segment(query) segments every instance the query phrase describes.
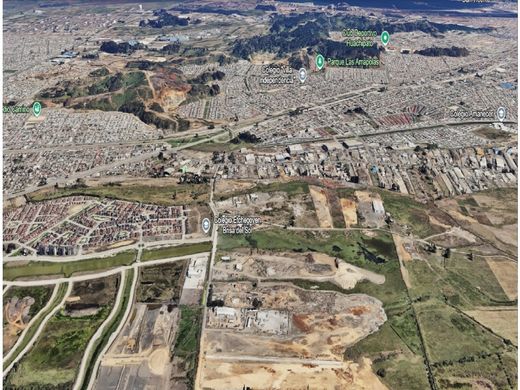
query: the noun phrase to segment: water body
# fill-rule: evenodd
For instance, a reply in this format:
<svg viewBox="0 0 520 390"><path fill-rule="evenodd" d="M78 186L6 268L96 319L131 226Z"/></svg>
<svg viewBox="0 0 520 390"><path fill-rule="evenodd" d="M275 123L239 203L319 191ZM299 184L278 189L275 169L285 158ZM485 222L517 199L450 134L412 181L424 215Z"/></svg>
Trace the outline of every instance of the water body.
<svg viewBox="0 0 520 390"><path fill-rule="evenodd" d="M516 89L516 86L510 82L503 82L499 85L504 89L511 90Z"/></svg>

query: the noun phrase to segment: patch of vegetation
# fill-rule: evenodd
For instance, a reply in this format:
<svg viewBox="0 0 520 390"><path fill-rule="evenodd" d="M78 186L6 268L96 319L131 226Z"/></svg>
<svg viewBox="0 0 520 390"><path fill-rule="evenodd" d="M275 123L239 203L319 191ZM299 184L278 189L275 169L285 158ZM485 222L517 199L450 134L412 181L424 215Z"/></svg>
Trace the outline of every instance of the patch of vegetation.
<svg viewBox="0 0 520 390"><path fill-rule="evenodd" d="M458 307L469 309L479 306L503 305L510 301L502 289L491 269L485 260L477 255L472 261L463 256L454 253L449 259L443 260L432 255L428 256L426 261L413 261L406 264L412 283L410 294L413 300L424 298L435 298L439 300L445 300Z"/></svg>
<svg viewBox="0 0 520 390"><path fill-rule="evenodd" d="M198 136L196 133L195 135L187 137L170 139L166 141L172 146L175 147L179 147L190 143L207 139L211 137L213 137L217 134L203 135L205 136Z"/></svg>
<svg viewBox="0 0 520 390"><path fill-rule="evenodd" d="M3 364L4 369L9 366L16 357L27 345L32 339L41 324L43 320L61 301L64 297L66 293L68 287L67 283L63 283L58 286L58 290L56 296L48 307L48 308L42 311L38 319L31 326L27 331L19 345L13 353L10 359L4 359Z"/></svg>
<svg viewBox="0 0 520 390"><path fill-rule="evenodd" d="M150 185L110 185L110 183L106 185L91 187L65 188L61 188L50 191L38 191L28 195L28 198L32 201L39 201L64 197L74 195L96 196L105 198L116 199L166 206L181 205L192 203L195 198L199 201L203 202L209 199L209 186L206 184L176 184L156 186Z"/></svg>
<svg viewBox="0 0 520 390"><path fill-rule="evenodd" d="M388 386L389 389L425 390L429 388L424 365L421 359L416 356L407 356L399 354L397 355L393 355L385 359L377 359L372 366L373 371L378 375L381 381Z"/></svg>
<svg viewBox="0 0 520 390"><path fill-rule="evenodd" d="M42 385L61 386L70 386L74 381L84 352L91 337L110 313L110 307L105 306L97 314L90 316L73 318L58 312L47 324L46 329L41 335L34 346L13 369L8 376L8 383L14 387L37 388Z"/></svg>
<svg viewBox="0 0 520 390"><path fill-rule="evenodd" d="M455 361L477 355L483 353L492 353L503 351L505 346L502 340L492 334L449 306L433 300L426 302L420 302L415 305L418 319L425 341L425 346L429 357L432 362Z"/></svg>
<svg viewBox="0 0 520 390"><path fill-rule="evenodd" d="M433 46L435 47L424 48L426 49L416 50L414 53L419 55L435 57L443 56L454 57L465 57L469 55L469 51L467 48L454 46L450 47L442 47L444 48Z"/></svg>
<svg viewBox="0 0 520 390"><path fill-rule="evenodd" d="M415 234L421 237L426 237L431 235L440 233L444 231L441 227L431 224L430 221L428 212L425 210L428 206L418 202L407 196L394 192L382 190L378 190L384 203L384 207L398 223L408 225Z"/></svg>
<svg viewBox="0 0 520 390"><path fill-rule="evenodd" d="M365 16L339 14L334 16L317 12L307 12L302 14L274 14L271 20L271 25L268 34L237 40L234 45L232 52L235 56L248 59L255 52L268 52L275 53L281 57L308 47L314 51L323 54L325 58L366 58L366 56L379 56L377 46L361 49L349 47L341 42L332 41L328 39L330 31L341 31L345 29L372 30L376 31L379 36L383 30L387 30L390 34L403 31L421 31L432 35L452 30L459 31L481 31L468 26L453 24L431 22L427 20L389 22ZM482 31L490 31L490 29L482 29Z"/></svg>
<svg viewBox="0 0 520 390"><path fill-rule="evenodd" d="M185 275L185 269L189 260L185 260L161 265L146 267L141 267L139 282L136 294L136 298L138 302L155 303L164 303L169 304L178 302L180 297Z"/></svg>
<svg viewBox="0 0 520 390"><path fill-rule="evenodd" d="M329 206L330 213L333 221L333 226L336 228L346 228L345 221L339 197L338 198L337 193L331 190L327 190L326 195Z"/></svg>
<svg viewBox="0 0 520 390"><path fill-rule="evenodd" d="M496 142L503 142L511 140L511 134L507 132L490 126L491 127L483 127L476 130L473 132L477 135L488 140Z"/></svg>
<svg viewBox="0 0 520 390"><path fill-rule="evenodd" d="M94 77L102 77L106 76L110 73L108 69L106 67L102 67L94 70L89 73L89 76Z"/></svg>
<svg viewBox="0 0 520 390"><path fill-rule="evenodd" d="M139 86L147 84L146 78L144 73L139 71L124 73L117 73L114 75L106 77L99 81L93 84L88 87L88 91L89 95L95 95L110 92L114 92L123 88L135 88ZM105 73L101 70L106 68L100 68L102 73Z"/></svg>
<svg viewBox="0 0 520 390"><path fill-rule="evenodd" d="M113 310L117 310L117 314L113 317L111 321L105 328L105 330L102 335L97 341L91 355L85 374L85 378L82 386L82 390L86 390L96 362L103 349L108 342L110 337L116 330L123 318L123 316L127 307L131 302L132 296L130 296L134 274L133 268L126 271L126 279L124 280L125 286L123 292L122 298L118 307Z"/></svg>
<svg viewBox="0 0 520 390"><path fill-rule="evenodd" d="M174 246L165 247L154 249L145 249L142 254L141 261L147 261L175 257L186 256L198 253L211 251L212 247L212 241L203 242L190 244L185 244Z"/></svg>
<svg viewBox="0 0 520 390"><path fill-rule="evenodd" d="M187 372L188 388L193 388L196 374L198 360L199 346L202 322L202 316L203 312L202 307L181 306L181 317L177 336L173 352L174 356L177 356L183 359L184 363L184 368Z"/></svg>
<svg viewBox="0 0 520 390"><path fill-rule="evenodd" d="M119 43L112 41L108 41L102 43L99 50L103 52L114 54L117 53L123 53L128 54L132 53L137 50L146 49L146 46L140 43L130 44L130 42L123 42Z"/></svg>
<svg viewBox="0 0 520 390"><path fill-rule="evenodd" d="M228 142L222 143L211 140L210 141L203 143L195 145L189 147L189 149L197 151L208 152L230 152L240 150L242 147L249 146L244 143L240 143L236 144Z"/></svg>
<svg viewBox="0 0 520 390"><path fill-rule="evenodd" d="M47 276L56 275L69 277L76 273L91 272L110 269L115 267L132 264L135 260L136 250L128 250L109 257L88 259L77 261L52 262L40 261L31 261L22 265L16 264L19 262L8 262L3 264L3 274L5 280L16 280L22 278L28 278L40 276Z"/></svg>
<svg viewBox="0 0 520 390"><path fill-rule="evenodd" d="M32 318L48 303L48 301L52 294L53 289L52 286L39 286L27 287L11 286L3 296L3 301L4 307L9 299L16 297L22 299L25 297L32 297L34 300L34 304L30 306L29 313L29 317ZM4 324L5 322L5 316L4 318Z"/></svg>

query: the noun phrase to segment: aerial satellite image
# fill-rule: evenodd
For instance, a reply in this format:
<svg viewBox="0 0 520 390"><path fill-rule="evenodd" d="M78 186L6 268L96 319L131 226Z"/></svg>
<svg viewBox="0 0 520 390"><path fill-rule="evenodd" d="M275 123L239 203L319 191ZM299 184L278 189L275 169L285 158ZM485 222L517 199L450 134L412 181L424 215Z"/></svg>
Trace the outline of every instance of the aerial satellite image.
<svg viewBox="0 0 520 390"><path fill-rule="evenodd" d="M513 0L170 0L3 0L2 7L3 130L2 233L3 390L516 390L518 386L518 3Z"/></svg>

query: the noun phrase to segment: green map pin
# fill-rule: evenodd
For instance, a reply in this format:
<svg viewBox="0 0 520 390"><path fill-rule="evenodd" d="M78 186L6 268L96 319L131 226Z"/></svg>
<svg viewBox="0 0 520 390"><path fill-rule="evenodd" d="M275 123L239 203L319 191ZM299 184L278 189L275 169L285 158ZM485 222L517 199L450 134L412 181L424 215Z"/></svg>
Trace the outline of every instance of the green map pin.
<svg viewBox="0 0 520 390"><path fill-rule="evenodd" d="M37 118L41 113L41 109L42 107L40 102L37 101L33 103L32 108L33 113Z"/></svg>
<svg viewBox="0 0 520 390"><path fill-rule="evenodd" d="M319 53L316 57L316 65L319 71L320 70L323 68L324 64L325 61L323 56L320 54Z"/></svg>
<svg viewBox="0 0 520 390"><path fill-rule="evenodd" d="M385 47L389 42L390 38L390 34L386 31L383 31L381 35L381 41Z"/></svg>

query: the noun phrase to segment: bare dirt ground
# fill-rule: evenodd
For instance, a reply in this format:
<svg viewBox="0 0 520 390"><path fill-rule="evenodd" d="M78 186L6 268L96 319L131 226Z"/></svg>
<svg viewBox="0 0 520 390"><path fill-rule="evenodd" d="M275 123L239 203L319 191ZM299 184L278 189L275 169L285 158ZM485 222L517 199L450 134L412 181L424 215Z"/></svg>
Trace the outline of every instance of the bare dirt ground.
<svg viewBox="0 0 520 390"><path fill-rule="evenodd" d="M261 216L262 225L289 225L292 219L294 226L312 227L318 225L318 223L310 195L306 194L300 194L289 197L288 193L281 191L269 192L256 192L248 194L240 195L216 202L216 206L220 213L229 214L239 214L247 216Z"/></svg>
<svg viewBox="0 0 520 390"><path fill-rule="evenodd" d="M252 181L246 181L227 179L229 180L217 180L215 187L215 195L220 196L233 193L234 192L247 190L254 187L256 183Z"/></svg>
<svg viewBox="0 0 520 390"><path fill-rule="evenodd" d="M341 198L340 201L345 222L346 226L346 227L350 227L354 225L357 225L358 221L357 220L357 209L355 201L351 200L352 199Z"/></svg>
<svg viewBox="0 0 520 390"><path fill-rule="evenodd" d="M513 256L517 255L518 228L517 219L516 193L511 193L505 189L505 192L494 194L476 194L469 197L462 197L455 199L446 199L436 202L437 206L447 212L463 229L468 231L473 235L483 240L490 242L498 249L508 253ZM467 240L471 236L460 237Z"/></svg>
<svg viewBox="0 0 520 390"><path fill-rule="evenodd" d="M12 348L17 341L21 333L25 328L30 320L29 313L30 308L34 302L34 299L30 297L26 297L21 299L15 298L11 299L5 304L4 309L3 344L3 348L4 356Z"/></svg>
<svg viewBox="0 0 520 390"><path fill-rule="evenodd" d="M505 306L503 307L482 307L477 310L467 311L465 313L484 325L490 328L496 333L512 341L516 345L518 345L518 312L517 307Z"/></svg>
<svg viewBox="0 0 520 390"><path fill-rule="evenodd" d="M256 253L252 255L247 249L234 251L229 262L218 262L214 269L214 280L226 280L247 277L260 280L279 279L305 279L317 281L329 281L345 289L352 289L360 280L367 280L376 284L382 284L385 280L384 276L355 266L338 259L336 268L336 258L320 253L300 253L286 252L274 254L266 253ZM236 269L241 267L240 272Z"/></svg>
<svg viewBox="0 0 520 390"><path fill-rule="evenodd" d="M177 322L180 314L176 307L169 313L166 305L148 305L137 303L127 322L106 354L102 358L99 374L96 380L94 388L100 390L109 389L127 389L132 388L169 389L169 383L171 368L169 348L175 337Z"/></svg>
<svg viewBox="0 0 520 390"><path fill-rule="evenodd" d="M394 235L393 236L395 245L399 258L403 260L404 261L411 261L412 257L410 253L405 249L403 239L402 237L396 234Z"/></svg>
<svg viewBox="0 0 520 390"><path fill-rule="evenodd" d="M387 389L379 380L377 376L371 371L371 362L367 359L363 359L361 363L343 362L338 366L329 366L316 364L246 362L232 362L209 359L203 359L203 366L204 370L202 380L203 384L201 388L215 390L241 389L245 385L254 385L254 390L276 390L281 389L304 390L308 389L339 390L349 389L356 390L382 390Z"/></svg>
<svg viewBox="0 0 520 390"><path fill-rule="evenodd" d="M248 308L253 297L261 301L260 310L277 310L289 312L289 325L286 333L267 336L254 333L244 326L240 329L224 329L217 325L212 329L207 329L207 344L201 349L209 354L224 353L238 356L247 355L259 357L304 357L310 359L342 361L345 349L374 332L386 321L386 315L379 300L364 294L343 295L335 292L302 290L289 284L276 283L263 283L255 289L249 282L233 283L214 283L213 299L223 299L224 306L239 309ZM223 319L223 324L228 323L228 319Z"/></svg>
<svg viewBox="0 0 520 390"><path fill-rule="evenodd" d="M333 227L333 222L326 196L325 190L319 187L313 186L309 186L310 193L314 204L320 227L323 228L329 228Z"/></svg>
<svg viewBox="0 0 520 390"><path fill-rule="evenodd" d="M517 263L502 257L497 257L495 258L485 258L488 264L507 296L512 300L517 299L518 295L517 284L518 276L517 278L518 265Z"/></svg>
<svg viewBox="0 0 520 390"><path fill-rule="evenodd" d="M193 205L188 208L187 213L188 216L186 238L190 239L195 238L207 237L207 235L203 232L201 228L203 219L208 218L212 219L211 209L206 205L199 205L195 206Z"/></svg>

